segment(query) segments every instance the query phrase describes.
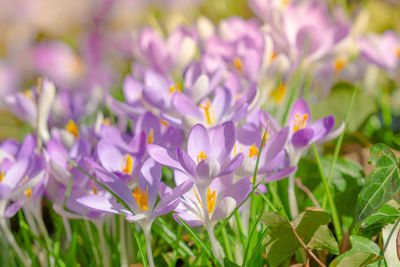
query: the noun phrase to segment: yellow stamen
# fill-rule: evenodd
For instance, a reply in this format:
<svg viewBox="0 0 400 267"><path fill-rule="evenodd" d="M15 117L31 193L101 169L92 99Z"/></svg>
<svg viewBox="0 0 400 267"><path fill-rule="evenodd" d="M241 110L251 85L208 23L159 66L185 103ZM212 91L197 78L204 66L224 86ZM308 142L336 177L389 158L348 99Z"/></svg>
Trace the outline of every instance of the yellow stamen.
<svg viewBox="0 0 400 267"><path fill-rule="evenodd" d="M286 92L286 84L284 83L280 83L278 87L275 90L271 92L271 96L274 98L274 102L278 104L281 104L283 102Z"/></svg>
<svg viewBox="0 0 400 267"><path fill-rule="evenodd" d="M111 119L110 118L106 118L104 119L103 120L103 124L109 126L112 124Z"/></svg>
<svg viewBox="0 0 400 267"><path fill-rule="evenodd" d="M249 149L249 156L250 158L254 156L258 156L259 154L258 148L254 145L256 144L253 144Z"/></svg>
<svg viewBox="0 0 400 267"><path fill-rule="evenodd" d="M264 138L263 147L264 147L270 138L270 135L268 131L266 131Z"/></svg>
<svg viewBox="0 0 400 267"><path fill-rule="evenodd" d="M207 204L208 212L210 215L213 211L215 207L216 199L216 191L214 190L213 189L212 194L210 188L208 188L207 195Z"/></svg>
<svg viewBox="0 0 400 267"><path fill-rule="evenodd" d="M137 187L132 194L135 197L139 210L143 211L147 211L148 209L148 187L146 184L146 191L140 189L140 187Z"/></svg>
<svg viewBox="0 0 400 267"><path fill-rule="evenodd" d="M133 167L133 160L131 155L129 154L127 154L122 157L121 170L123 172L129 175L132 173Z"/></svg>
<svg viewBox="0 0 400 267"><path fill-rule="evenodd" d="M334 63L334 68L336 72L340 72L347 64L347 61L343 58L337 58Z"/></svg>
<svg viewBox="0 0 400 267"><path fill-rule="evenodd" d="M5 174L4 171L1 171L0 176L0 182L3 182Z"/></svg>
<svg viewBox="0 0 400 267"><path fill-rule="evenodd" d="M234 147L234 156L238 155L237 154L237 148L235 147L237 147L235 142Z"/></svg>
<svg viewBox="0 0 400 267"><path fill-rule="evenodd" d="M182 92L182 89L180 83L177 82L176 84L172 84L169 88L169 93L172 94L176 91L181 92Z"/></svg>
<svg viewBox="0 0 400 267"><path fill-rule="evenodd" d="M94 194L97 195L98 191L95 183L93 181L92 184L92 189Z"/></svg>
<svg viewBox="0 0 400 267"><path fill-rule="evenodd" d="M154 140L153 139L154 132L152 128L149 130L149 131L147 143L150 144L152 144Z"/></svg>
<svg viewBox="0 0 400 267"><path fill-rule="evenodd" d="M241 58L235 57L234 60L234 64L238 71L241 72L242 70L242 63L240 59Z"/></svg>
<svg viewBox="0 0 400 267"><path fill-rule="evenodd" d="M208 155L203 152L204 151L200 151L199 155L197 157L197 162L199 165L200 161L201 161L209 157L208 156Z"/></svg>
<svg viewBox="0 0 400 267"><path fill-rule="evenodd" d="M29 199L31 197L32 191L29 187L28 189L24 191L24 193Z"/></svg>
<svg viewBox="0 0 400 267"><path fill-rule="evenodd" d="M73 167L71 163L70 162L67 166L68 170L71 170L72 168Z"/></svg>
<svg viewBox="0 0 400 267"><path fill-rule="evenodd" d="M208 100L205 105L199 105L200 108L204 109L204 113L208 124L214 124L216 120L215 117L215 111L213 107L212 107L210 102ZM211 109L211 114L210 111L210 107Z"/></svg>
<svg viewBox="0 0 400 267"><path fill-rule="evenodd" d="M31 90L27 89L25 90L24 91L25 96L32 100L33 100L33 96Z"/></svg>
<svg viewBox="0 0 400 267"><path fill-rule="evenodd" d="M78 127L73 120L69 120L67 124L65 125L65 129L69 132L76 138L78 138L79 134L79 129Z"/></svg>
<svg viewBox="0 0 400 267"><path fill-rule="evenodd" d="M193 188L195 195L197 199L201 206L202 209L203 207L202 203L199 197L195 188Z"/></svg>
<svg viewBox="0 0 400 267"><path fill-rule="evenodd" d="M269 62L272 63L274 61L277 56L277 52L274 51L271 56Z"/></svg>
<svg viewBox="0 0 400 267"><path fill-rule="evenodd" d="M296 114L296 116L294 124L294 132L297 132L299 130L304 129L308 118L308 114L303 114L302 120L299 114Z"/></svg>
<svg viewBox="0 0 400 267"><path fill-rule="evenodd" d="M165 120L161 120L161 124L165 125L163 126L168 126L168 124Z"/></svg>

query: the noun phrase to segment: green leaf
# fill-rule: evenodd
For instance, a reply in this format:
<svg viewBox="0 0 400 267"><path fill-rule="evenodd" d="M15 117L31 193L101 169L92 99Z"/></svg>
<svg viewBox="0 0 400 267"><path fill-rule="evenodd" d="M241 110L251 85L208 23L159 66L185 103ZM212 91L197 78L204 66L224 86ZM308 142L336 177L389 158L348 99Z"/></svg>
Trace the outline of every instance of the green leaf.
<svg viewBox="0 0 400 267"><path fill-rule="evenodd" d="M267 258L271 266L277 266L287 259L290 255L300 248L302 248L301 244L294 233L292 227L287 219L281 215L274 212L266 212L261 220L270 230L270 234L266 236L265 241L266 246ZM321 230L321 226L325 226L329 221L329 215L323 211L310 209L305 211L295 218L292 224L298 235L305 244L312 244L313 248L318 249L325 249L337 253L338 249L338 246L332 234L329 234L323 231L330 229L326 228Z"/></svg>
<svg viewBox="0 0 400 267"><path fill-rule="evenodd" d="M379 255L381 251L378 245L373 242L367 238L360 236L353 235L355 236L350 236L350 240L352 245L352 249L335 258L329 266L330 267L345 267L349 266L356 267L362 267L374 262L383 259Z"/></svg>
<svg viewBox="0 0 400 267"><path fill-rule="evenodd" d="M341 254L340 253L340 252L338 244L332 233L326 225L321 225L315 233L308 245L309 249L325 250L335 255Z"/></svg>
<svg viewBox="0 0 400 267"><path fill-rule="evenodd" d="M396 208L390 205L386 204L384 206L379 209L379 210L368 217L363 221L366 225L371 225L378 224L382 226L383 226L394 221L400 217L400 211Z"/></svg>
<svg viewBox="0 0 400 267"><path fill-rule="evenodd" d="M224 258L224 266L227 267L239 267L241 266L231 261L227 258Z"/></svg>
<svg viewBox="0 0 400 267"><path fill-rule="evenodd" d="M397 159L393 152L384 144L376 144L370 148L370 155L369 162L375 166L375 168L371 174L367 177L366 181L359 194L356 209L356 222L360 222L371 214L375 212L390 200L395 197L400 188L399 168Z"/></svg>

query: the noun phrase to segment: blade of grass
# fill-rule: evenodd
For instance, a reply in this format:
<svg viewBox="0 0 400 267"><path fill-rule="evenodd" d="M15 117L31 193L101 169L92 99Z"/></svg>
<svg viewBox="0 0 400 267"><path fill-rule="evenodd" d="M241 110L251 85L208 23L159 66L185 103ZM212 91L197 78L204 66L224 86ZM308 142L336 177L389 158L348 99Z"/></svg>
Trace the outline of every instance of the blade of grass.
<svg viewBox="0 0 400 267"><path fill-rule="evenodd" d="M312 147L312 149L317 162L318 169L327 195L330 206L334 228L339 242L339 244L342 240L343 234L342 235L342 230L339 219L335 203L334 203L330 190L328 183L323 170L320 158L316 145L313 142Z"/></svg>
<svg viewBox="0 0 400 267"><path fill-rule="evenodd" d="M262 216L258 216L258 217L255 224L254 224L249 236L248 239L246 246L245 252L243 258L242 267L244 267L246 262L248 252L250 247L251 241L252 238L255 230Z"/></svg>
<svg viewBox="0 0 400 267"><path fill-rule="evenodd" d="M344 137L346 126L348 122L352 107L355 100L355 97L357 93L357 89L355 86L351 97L350 102L347 108L344 121L344 128L337 141L336 144L330 168L328 176L328 185L330 185L333 177L333 173L336 163L341 147ZM326 208L327 200L327 196L325 196L324 199L322 207L324 209Z"/></svg>
<svg viewBox="0 0 400 267"><path fill-rule="evenodd" d="M254 257L256 254L262 242L265 238L268 232L269 228L266 228L261 235L261 239L260 237L259 239L255 247L256 248L254 248L249 260L245 266L251 266L250 264L254 258Z"/></svg>
<svg viewBox="0 0 400 267"><path fill-rule="evenodd" d="M136 241L138 246L139 254L141 255L142 261L144 267L148 267L148 264L146 256L142 247L141 244L140 238L136 230L134 225L132 224L130 224L132 231L133 231L134 237Z"/></svg>

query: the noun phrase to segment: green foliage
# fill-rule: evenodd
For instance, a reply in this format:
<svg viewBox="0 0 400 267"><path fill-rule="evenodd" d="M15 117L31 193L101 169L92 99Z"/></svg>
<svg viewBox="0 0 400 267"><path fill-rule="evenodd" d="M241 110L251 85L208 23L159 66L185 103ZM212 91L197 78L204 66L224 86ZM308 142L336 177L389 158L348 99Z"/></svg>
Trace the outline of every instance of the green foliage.
<svg viewBox="0 0 400 267"><path fill-rule="evenodd" d="M376 211L389 201L389 200L394 198L400 189L400 182L398 161L394 153L384 144L376 144L370 148L370 156L369 161L375 168L367 178L365 183L359 194L356 209L356 214L355 216L356 222L360 222L367 217Z"/></svg>
<svg viewBox="0 0 400 267"><path fill-rule="evenodd" d="M265 239L267 259L272 266L277 266L282 263L297 250L303 247L302 245L296 236L294 230L304 243L311 249L326 250L334 254L339 254L339 249L338 244L327 226L330 220L328 214L323 211L317 210L306 210L294 219L293 222L289 222L285 217L274 212L266 212L261 220L266 226L270 228L270 233Z"/></svg>
<svg viewBox="0 0 400 267"><path fill-rule="evenodd" d="M362 267L368 264L382 259L380 255L381 250L380 250L379 246L367 238L360 236L355 235L350 237L350 240L352 245L352 249L344 253L335 259L328 267L345 267L349 266L356 267Z"/></svg>

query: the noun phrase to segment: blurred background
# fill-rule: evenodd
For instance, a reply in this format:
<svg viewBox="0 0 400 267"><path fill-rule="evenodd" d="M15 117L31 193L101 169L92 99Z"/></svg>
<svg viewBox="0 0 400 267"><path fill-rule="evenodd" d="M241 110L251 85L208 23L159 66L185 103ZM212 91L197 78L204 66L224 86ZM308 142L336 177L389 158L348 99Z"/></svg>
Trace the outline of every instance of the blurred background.
<svg viewBox="0 0 400 267"><path fill-rule="evenodd" d="M38 76L45 76L54 81L57 87L73 91L90 90L97 90L101 96L103 91L112 91L120 88L124 76L131 71L131 65L134 60L133 43L143 27L150 26L165 37L180 25L193 26L201 16L207 17L215 24L224 19L234 15L249 18L254 17L246 0L89 0L83 1L55 0L0 0L0 98L16 91L24 91L35 85ZM388 29L392 29L400 33L400 0L337 0L328 2L330 7L340 5L350 18L359 18L362 25L361 29L364 33L371 32L381 33ZM31 128L8 112L4 104L0 100L0 140L9 137L21 139Z"/></svg>

